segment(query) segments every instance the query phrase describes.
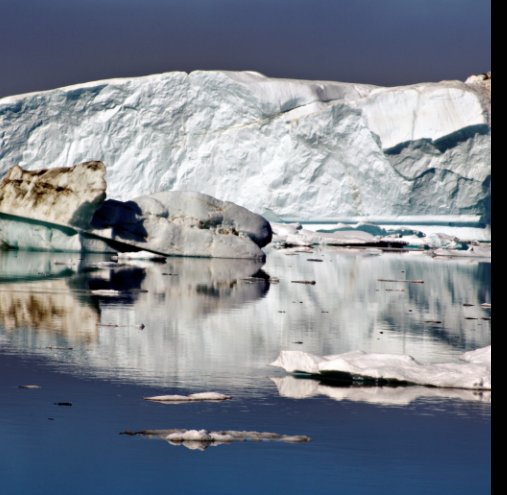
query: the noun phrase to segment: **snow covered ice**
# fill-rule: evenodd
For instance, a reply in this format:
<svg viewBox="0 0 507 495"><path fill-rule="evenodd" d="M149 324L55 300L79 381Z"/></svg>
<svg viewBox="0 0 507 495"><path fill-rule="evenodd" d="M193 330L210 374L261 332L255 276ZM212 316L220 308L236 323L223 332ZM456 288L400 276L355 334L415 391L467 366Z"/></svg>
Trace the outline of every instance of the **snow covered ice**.
<svg viewBox="0 0 507 495"><path fill-rule="evenodd" d="M438 387L486 390L491 390L491 345L483 348L463 353L458 362L444 363L421 364L409 355L403 355L368 353L357 351L321 357L301 351L282 351L278 357L271 365L279 367L290 373L300 373L330 378L334 375L337 379L348 380L359 383L363 382L397 382Z"/></svg>
<svg viewBox="0 0 507 495"><path fill-rule="evenodd" d="M184 396L185 395L163 395L147 397L143 398L146 400L159 402L166 403L186 403L191 402L214 401L219 401L228 400L233 397L220 393L216 392L198 392L200 393L195 393Z"/></svg>
<svg viewBox="0 0 507 495"><path fill-rule="evenodd" d="M46 166L65 166L89 160L102 160L107 166L108 196L122 201L143 194L173 190L197 191L236 203L260 214L271 212L284 220L332 220L379 217L390 220L409 215L438 219L446 216L465 217L480 225L489 223L490 139L489 81L477 76L464 82L448 81L387 88L361 84L269 78L255 72L195 71L157 74L143 77L105 80L0 99L0 174L16 164L34 169Z"/></svg>

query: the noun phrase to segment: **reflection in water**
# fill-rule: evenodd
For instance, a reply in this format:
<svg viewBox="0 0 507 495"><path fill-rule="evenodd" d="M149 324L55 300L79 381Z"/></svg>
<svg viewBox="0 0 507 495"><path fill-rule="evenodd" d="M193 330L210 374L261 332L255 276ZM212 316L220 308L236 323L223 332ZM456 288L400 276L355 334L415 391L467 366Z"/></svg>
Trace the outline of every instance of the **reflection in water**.
<svg viewBox="0 0 507 495"><path fill-rule="evenodd" d="M334 386L323 383L318 380L298 378L291 376L281 378L271 378L278 390L280 396L296 399L303 399L323 395L338 401L348 400L349 401L398 406L407 405L416 400L422 398L457 399L466 401L491 402L491 391L482 391L416 386L369 386L365 387L355 386Z"/></svg>
<svg viewBox="0 0 507 495"><path fill-rule="evenodd" d="M269 258L267 268L275 277L290 274L291 280L316 280L316 286L281 285L277 309L286 310L285 321L288 328L302 330L290 332L292 338L284 343L284 349L300 349L320 355L333 354L355 350L384 353L409 354L426 362L440 361L450 354L458 354L462 351L490 344L490 324L482 318L491 314L480 307L480 302L490 302L490 264L477 262L438 261L425 255L397 254L370 256L336 253L330 250L321 250L312 254L300 253L296 256L279 256L272 260L276 267L269 266ZM423 280L424 284L384 283L379 279ZM317 253L323 263L309 262ZM304 349L292 344L299 341L306 343ZM479 320L465 320L469 316Z"/></svg>
<svg viewBox="0 0 507 495"><path fill-rule="evenodd" d="M326 249L308 253L269 252L266 265L249 260L171 258L165 263L134 263L108 266L103 257L91 256L82 259L65 254L33 253L1 253L0 258L1 275L0 296L0 342L19 352L41 352L62 360L78 372L141 382L162 387L174 386L202 390L236 390L235 394L256 394L270 386L268 365L283 349L296 349L321 355L341 353L353 350L410 355L425 362L442 361L468 350L491 344L489 309L481 308L480 303L490 302L490 264L475 261L435 260L425 256L390 254L376 256ZM425 284L383 283L377 279L423 279ZM53 347L82 344L77 352L60 352ZM115 290L119 295L109 297L92 294L96 290ZM291 280L316 280L316 285L292 284ZM280 283L270 284L269 276L280 278ZM307 259L323 259L321 264Z"/></svg>
<svg viewBox="0 0 507 495"><path fill-rule="evenodd" d="M54 339L64 338L68 343L96 341L98 336L97 331L97 324L99 320L99 315L97 310L93 305L80 302L70 290L65 280L38 281L27 283L18 283L0 286L0 325L12 339L25 339L29 336L29 341L33 341L34 335L39 334L35 339L38 346L54 344Z"/></svg>

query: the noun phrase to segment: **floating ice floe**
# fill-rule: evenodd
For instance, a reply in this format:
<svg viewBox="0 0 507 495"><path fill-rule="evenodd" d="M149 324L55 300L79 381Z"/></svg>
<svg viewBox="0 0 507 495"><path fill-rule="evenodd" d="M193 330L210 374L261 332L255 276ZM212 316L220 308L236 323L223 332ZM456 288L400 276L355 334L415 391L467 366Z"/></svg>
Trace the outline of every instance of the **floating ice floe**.
<svg viewBox="0 0 507 495"><path fill-rule="evenodd" d="M310 375L327 379L360 384L379 384L392 383L413 384L437 387L456 388L482 390L491 390L491 345L480 349L462 354L457 362L447 363L421 364L409 355L379 354L356 351L335 355L330 355L321 357L301 351L282 351L278 357L271 365L280 367L289 373Z"/></svg>
<svg viewBox="0 0 507 495"><path fill-rule="evenodd" d="M433 256L442 257L451 257L456 258L460 257L467 258L491 258L491 247L490 243L485 245L471 245L467 250L447 249L443 248L435 249L432 253Z"/></svg>
<svg viewBox="0 0 507 495"><path fill-rule="evenodd" d="M329 228L323 229L313 226L316 230L305 228L299 223L291 223L271 222L273 233L273 243L278 247L309 247L317 245L366 247L367 246L376 246L393 248L404 248L408 250L425 250L429 255L436 256L461 257L491 257L491 251L490 244L486 243L480 244L476 241L472 241L442 232L433 232L427 235L422 232L400 226L396 228L386 229L380 225L359 223L355 224L339 224ZM470 229L463 228L463 234L467 234Z"/></svg>
<svg viewBox="0 0 507 495"><path fill-rule="evenodd" d="M315 245L342 246L356 246L377 245L382 244L386 245L405 246L406 242L398 238L388 238L384 239L361 230L338 230L331 232L314 231L309 229L302 228L301 224L294 223L290 224L276 223L270 222L274 233L273 242L284 247L309 247Z"/></svg>
<svg viewBox="0 0 507 495"><path fill-rule="evenodd" d="M167 403L184 403L188 402L211 401L220 401L232 399L232 397L221 393L215 392L202 392L186 395L163 395L147 397L144 397L144 400L154 401L158 402Z"/></svg>
<svg viewBox="0 0 507 495"><path fill-rule="evenodd" d="M124 431L119 434L134 436L137 435L165 440L172 445L182 445L193 450L204 450L210 446L214 446L245 441L277 441L289 443L305 443L311 441L310 437L303 435L286 435L267 432L245 431L226 430L222 431L211 431L204 429L166 429L160 430Z"/></svg>
<svg viewBox="0 0 507 495"><path fill-rule="evenodd" d="M271 378L278 390L280 396L295 399L304 399L322 395L337 401L344 401L363 402L375 404L403 406L421 398L437 398L468 401L483 402L487 403L491 402L491 392L483 390L472 390L430 387L417 385L409 386L346 386L332 385L316 380L303 379L292 376L287 376L280 378Z"/></svg>

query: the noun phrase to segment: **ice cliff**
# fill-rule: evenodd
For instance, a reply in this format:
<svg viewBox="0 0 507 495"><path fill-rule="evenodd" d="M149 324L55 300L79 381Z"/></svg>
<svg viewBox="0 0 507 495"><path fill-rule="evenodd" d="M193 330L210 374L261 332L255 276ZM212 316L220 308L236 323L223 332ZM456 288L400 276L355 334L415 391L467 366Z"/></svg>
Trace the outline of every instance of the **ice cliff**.
<svg viewBox="0 0 507 495"><path fill-rule="evenodd" d="M171 72L136 78L112 79L0 99L0 175L16 164L33 169L48 166L66 166L90 160L102 160L107 166L108 197L123 200L139 195L171 190L194 190L237 203L260 214L271 211L286 219L312 220L366 217L383 217L391 219L404 215L423 215L441 218L452 215L484 222L489 220L490 142L490 75L473 76L465 82L447 81L396 87L382 87L350 83L276 79L253 72L196 71L191 73Z"/></svg>

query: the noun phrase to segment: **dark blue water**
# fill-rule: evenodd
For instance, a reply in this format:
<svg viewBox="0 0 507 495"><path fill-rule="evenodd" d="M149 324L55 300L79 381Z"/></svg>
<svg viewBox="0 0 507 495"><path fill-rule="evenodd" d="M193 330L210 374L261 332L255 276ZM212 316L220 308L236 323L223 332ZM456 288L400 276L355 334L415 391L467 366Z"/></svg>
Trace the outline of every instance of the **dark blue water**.
<svg viewBox="0 0 507 495"><path fill-rule="evenodd" d="M322 256L323 263L307 262L308 255L287 256L282 252L272 252L263 267L208 260L175 260L163 265L90 270L95 258L69 268L60 264L72 255L0 255L0 439L0 476L2 494L216 493L477 494L490 492L490 398L486 395L418 388L378 389L329 389L317 383L304 381L313 391L302 398L299 386L279 391L272 378L284 379L286 374L268 365L281 349L296 348L318 353L342 352L355 349L384 352L408 352L423 360L447 360L466 350L490 344L490 312L479 305L490 300L490 263L442 261L391 254L373 257L322 250L310 256ZM121 431L168 428L248 430L310 435L310 443L244 442L210 447L203 451L172 445L163 440L119 435ZM144 396L171 393L184 394L212 389L234 396L227 402L166 405L141 400ZM425 278L421 286L394 285L398 291L386 291L377 278ZM242 280L259 270L281 279L278 284ZM118 296L98 296L90 292L96 288L122 290ZM290 281L303 278L316 279L316 286L300 286ZM42 388L33 390L17 388L22 384L38 384ZM57 406L54 402L70 402L73 406Z"/></svg>

